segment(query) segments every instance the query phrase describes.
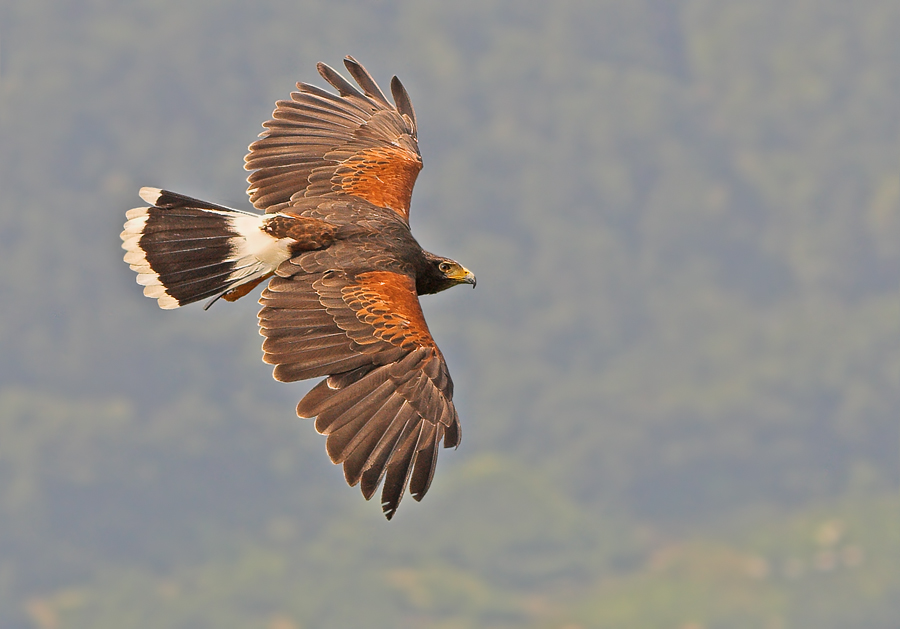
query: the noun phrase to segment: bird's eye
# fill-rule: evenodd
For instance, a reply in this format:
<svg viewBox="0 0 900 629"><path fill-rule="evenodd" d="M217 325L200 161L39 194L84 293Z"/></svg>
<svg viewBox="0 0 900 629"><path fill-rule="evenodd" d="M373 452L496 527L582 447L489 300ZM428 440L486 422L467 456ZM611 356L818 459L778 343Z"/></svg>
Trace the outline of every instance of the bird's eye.
<svg viewBox="0 0 900 629"><path fill-rule="evenodd" d="M447 262L441 262L439 266L440 271L444 273L448 273L452 268L451 264Z"/></svg>

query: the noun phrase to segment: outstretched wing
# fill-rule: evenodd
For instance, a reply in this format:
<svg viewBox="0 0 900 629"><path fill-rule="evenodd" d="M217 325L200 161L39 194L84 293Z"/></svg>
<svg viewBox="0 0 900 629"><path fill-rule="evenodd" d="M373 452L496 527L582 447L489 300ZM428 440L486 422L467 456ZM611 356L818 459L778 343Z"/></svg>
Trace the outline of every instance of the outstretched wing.
<svg viewBox="0 0 900 629"><path fill-rule="evenodd" d="M392 78L391 89L395 104L390 104L367 71L349 55L343 62L361 89L362 93L333 69L320 62L317 67L321 75L338 91L338 96L308 84L297 83L298 91L291 93L291 100L278 101L272 119L263 124L266 130L249 148L244 168L254 171L248 178L250 199L257 208L272 211L295 198L326 195L355 195L380 207L392 209L408 221L412 190L422 162L417 143L415 114L407 93L397 77Z"/></svg>
<svg viewBox="0 0 900 629"><path fill-rule="evenodd" d="M445 447L455 447L460 442L459 420L452 401L453 386L443 357L428 331L411 276L389 271L371 271L355 274L330 271L308 275L276 276L262 295L259 315L265 362L275 364L275 379L290 381L328 375L300 401L296 412L302 417L316 417L316 431L328 436L325 446L333 462L342 463L346 480L352 487L360 482L363 495L369 500L383 480L382 509L389 520L394 514L407 486L415 500L423 498L431 483L441 441Z"/></svg>

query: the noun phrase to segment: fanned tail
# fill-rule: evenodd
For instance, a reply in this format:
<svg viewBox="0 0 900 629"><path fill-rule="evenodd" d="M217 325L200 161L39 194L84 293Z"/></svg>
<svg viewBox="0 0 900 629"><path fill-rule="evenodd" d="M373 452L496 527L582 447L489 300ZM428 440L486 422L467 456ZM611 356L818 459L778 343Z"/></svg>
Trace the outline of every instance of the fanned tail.
<svg viewBox="0 0 900 629"><path fill-rule="evenodd" d="M121 237L126 252L124 259L137 274L137 283L144 286L144 295L158 300L160 308L171 309L204 299L222 296L229 300L237 299L272 274L277 265L290 256L288 240L273 237L263 229L265 216L227 208L163 190L144 187L139 196L151 206L130 209Z"/></svg>

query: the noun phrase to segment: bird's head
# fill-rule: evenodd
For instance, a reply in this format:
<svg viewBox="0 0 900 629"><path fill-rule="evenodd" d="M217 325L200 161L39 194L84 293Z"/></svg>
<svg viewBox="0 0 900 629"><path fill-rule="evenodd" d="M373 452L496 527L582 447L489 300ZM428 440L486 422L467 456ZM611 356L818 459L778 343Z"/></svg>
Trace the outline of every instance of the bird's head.
<svg viewBox="0 0 900 629"><path fill-rule="evenodd" d="M426 254L427 266L426 272L417 281L417 293L422 294L431 294L440 292L458 284L465 284L476 285L476 278L473 273L454 260L428 253Z"/></svg>

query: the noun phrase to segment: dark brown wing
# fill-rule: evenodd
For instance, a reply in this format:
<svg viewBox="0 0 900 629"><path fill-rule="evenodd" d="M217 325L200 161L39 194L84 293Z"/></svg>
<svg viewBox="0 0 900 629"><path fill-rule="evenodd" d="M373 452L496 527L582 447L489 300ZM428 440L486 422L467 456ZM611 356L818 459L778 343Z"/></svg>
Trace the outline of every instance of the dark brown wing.
<svg viewBox="0 0 900 629"><path fill-rule="evenodd" d="M365 498L369 500L383 480L382 509L390 520L408 486L414 499L421 500L431 484L441 440L447 448L457 446L460 438L458 417L452 401L453 386L445 362L426 325L411 276L388 271L372 271L353 275L331 271L325 273L273 278L261 299L263 307L259 314L265 361L275 365L275 379L289 381L329 375L301 400L296 411L302 417L316 417L316 430L328 436L326 447L332 462L343 463L345 478L352 487L359 482Z"/></svg>
<svg viewBox="0 0 900 629"><path fill-rule="evenodd" d="M291 100L278 101L272 119L262 125L267 129L249 148L244 168L254 171L248 178L250 199L258 209L270 210L299 197L330 195L355 195L380 207L392 209L408 221L412 190L422 163L417 144L415 114L407 93L396 76L390 85L396 106L390 104L367 71L352 56L343 60L346 67L361 88L361 92L330 67L321 63L317 66L320 73L338 92L337 96L308 84L297 83L299 91L291 93Z"/></svg>

